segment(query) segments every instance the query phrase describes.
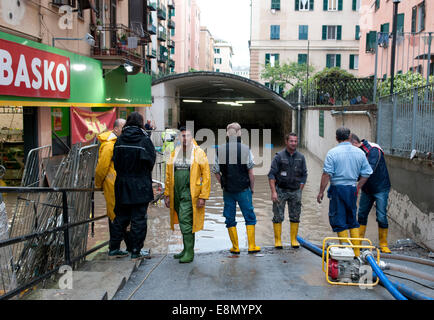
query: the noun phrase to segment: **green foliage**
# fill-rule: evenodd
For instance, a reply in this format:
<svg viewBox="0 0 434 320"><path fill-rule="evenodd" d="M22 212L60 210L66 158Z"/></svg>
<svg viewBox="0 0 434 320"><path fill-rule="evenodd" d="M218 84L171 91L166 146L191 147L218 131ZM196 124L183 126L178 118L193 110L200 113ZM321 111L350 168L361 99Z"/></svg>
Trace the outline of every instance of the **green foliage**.
<svg viewBox="0 0 434 320"><path fill-rule="evenodd" d="M394 92L397 93L417 87L424 86L426 85L426 78L419 73L410 71L404 74L396 74L394 78ZM390 94L391 79L387 77L387 79L381 82L378 87L378 96L386 96ZM434 77L430 75L429 83L433 83Z"/></svg>
<svg viewBox="0 0 434 320"><path fill-rule="evenodd" d="M288 63L290 64L285 63L281 65L277 62L274 67L269 64L266 65L261 73L261 78L268 81L272 86L276 84L283 87L287 85L293 87L302 81L306 78L307 67L306 64L299 64L295 62ZM314 72L314 68L311 64L309 67L309 73Z"/></svg>

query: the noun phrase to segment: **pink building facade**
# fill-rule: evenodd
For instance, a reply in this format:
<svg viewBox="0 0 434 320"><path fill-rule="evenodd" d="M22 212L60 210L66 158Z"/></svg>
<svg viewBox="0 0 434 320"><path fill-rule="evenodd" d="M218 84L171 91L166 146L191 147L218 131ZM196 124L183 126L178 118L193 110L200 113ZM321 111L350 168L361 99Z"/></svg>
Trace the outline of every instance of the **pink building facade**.
<svg viewBox="0 0 434 320"><path fill-rule="evenodd" d="M425 78L428 73L433 74L434 40L430 32L434 32L434 1L430 0L402 0L398 6L397 31L397 42L395 58L395 74L404 73L409 71L420 72ZM382 78L390 77L391 71L391 56L393 19L394 5L392 0L361 0L359 28L360 27L359 69L358 76L363 77L373 76L375 73L375 62L377 57L377 77ZM378 50L376 50L376 37L378 40Z"/></svg>

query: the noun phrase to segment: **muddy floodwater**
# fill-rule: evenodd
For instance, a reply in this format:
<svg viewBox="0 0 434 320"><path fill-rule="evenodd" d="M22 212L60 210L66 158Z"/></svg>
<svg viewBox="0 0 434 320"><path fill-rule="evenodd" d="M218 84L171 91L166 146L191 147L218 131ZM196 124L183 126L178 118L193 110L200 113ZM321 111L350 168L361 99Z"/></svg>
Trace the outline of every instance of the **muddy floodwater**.
<svg viewBox="0 0 434 320"><path fill-rule="evenodd" d="M299 150L305 155L308 169L308 178L302 196L302 211L300 221L299 235L304 238L317 244L321 244L325 237L334 236L328 221L328 199L325 197L321 205L317 203L316 198L319 188L322 171L322 162L305 150ZM213 174L212 173L210 198L206 203L206 212L204 229L196 234L195 252L207 252L231 248L231 243L225 226L223 214L223 202L222 191ZM173 232L169 224L169 211L162 202L149 207L148 214L148 232L144 248L151 248L152 253L170 253L182 250L182 237L178 225ZM274 240L272 220L272 204L267 175L255 175L255 188L253 196L254 209L257 217L256 234L256 244L260 246L274 246ZM91 237L89 227L89 234L88 249L109 239L107 220L103 219L95 223L95 236ZM242 250L248 248L244 219L238 207L236 218L240 249ZM389 244L393 245L398 239L408 238L406 234L389 218ZM374 209L370 214L366 236L372 240L374 244L378 244L378 233ZM95 216L105 215L105 201L102 192L95 192ZM289 226L288 213L286 208L282 231L282 238L284 246L289 246ZM12 217L16 201L16 195L8 194L5 198L8 216ZM274 148L272 154L280 150L283 148Z"/></svg>

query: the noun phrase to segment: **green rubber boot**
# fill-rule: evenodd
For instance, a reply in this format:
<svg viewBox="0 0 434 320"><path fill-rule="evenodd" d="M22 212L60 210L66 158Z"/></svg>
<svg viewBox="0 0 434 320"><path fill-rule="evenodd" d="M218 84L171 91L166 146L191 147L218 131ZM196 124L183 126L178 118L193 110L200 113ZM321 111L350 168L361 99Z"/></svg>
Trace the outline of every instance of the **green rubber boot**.
<svg viewBox="0 0 434 320"><path fill-rule="evenodd" d="M173 256L175 259L179 259L183 256L185 252L185 247L180 253L176 254Z"/></svg>
<svg viewBox="0 0 434 320"><path fill-rule="evenodd" d="M187 234L183 234L184 247L185 252L184 254L179 260L180 263L189 263L193 261L194 257L194 252L195 234L193 233L189 233Z"/></svg>

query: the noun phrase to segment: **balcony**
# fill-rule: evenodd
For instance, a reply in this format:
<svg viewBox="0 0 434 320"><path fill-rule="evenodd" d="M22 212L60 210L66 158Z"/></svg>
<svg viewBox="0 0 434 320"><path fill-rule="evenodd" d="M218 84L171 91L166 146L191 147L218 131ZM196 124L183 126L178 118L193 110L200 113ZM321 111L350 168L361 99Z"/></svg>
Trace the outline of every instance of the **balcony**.
<svg viewBox="0 0 434 320"><path fill-rule="evenodd" d="M171 19L169 19L168 22L168 28L171 29L175 29L175 22Z"/></svg>
<svg viewBox="0 0 434 320"><path fill-rule="evenodd" d="M157 17L161 20L166 20L167 13L166 12L166 8L164 7L159 7L157 11Z"/></svg>
<svg viewBox="0 0 434 320"><path fill-rule="evenodd" d="M151 47L148 47L147 50L146 56L149 58L156 58L157 56L156 49Z"/></svg>
<svg viewBox="0 0 434 320"><path fill-rule="evenodd" d="M167 8L174 9L175 7L175 1L173 0L168 0L167 6L169 7Z"/></svg>
<svg viewBox="0 0 434 320"><path fill-rule="evenodd" d="M152 0L148 0L147 2L147 6L150 12L151 11L157 11L157 2Z"/></svg>
<svg viewBox="0 0 434 320"><path fill-rule="evenodd" d="M162 63L166 63L168 59L168 51L166 47L162 46L160 46L159 54L157 60L157 62Z"/></svg>
<svg viewBox="0 0 434 320"><path fill-rule="evenodd" d="M155 25L151 24L148 25L148 30L149 34L155 35L157 32L157 27Z"/></svg>
<svg viewBox="0 0 434 320"><path fill-rule="evenodd" d="M167 46L170 48L175 48L175 42L174 41L169 39L168 41L167 39Z"/></svg>
<svg viewBox="0 0 434 320"><path fill-rule="evenodd" d="M172 68L176 67L175 66L175 61L171 59L169 59L168 66Z"/></svg>
<svg viewBox="0 0 434 320"><path fill-rule="evenodd" d="M166 28L165 28L161 25L160 24L158 32L157 39L161 41L166 41L167 37L167 33Z"/></svg>
<svg viewBox="0 0 434 320"><path fill-rule="evenodd" d="M91 50L91 57L101 61L103 69L109 70L117 68L127 62L134 66L134 72L140 71L144 64L144 60L142 57L142 46L146 44L151 40L148 32L130 29L124 25L111 25L90 25L91 31L95 31L95 45ZM137 48L128 48L128 38L137 42ZM102 48L103 38L105 37L106 46Z"/></svg>

